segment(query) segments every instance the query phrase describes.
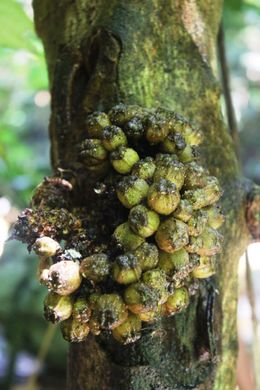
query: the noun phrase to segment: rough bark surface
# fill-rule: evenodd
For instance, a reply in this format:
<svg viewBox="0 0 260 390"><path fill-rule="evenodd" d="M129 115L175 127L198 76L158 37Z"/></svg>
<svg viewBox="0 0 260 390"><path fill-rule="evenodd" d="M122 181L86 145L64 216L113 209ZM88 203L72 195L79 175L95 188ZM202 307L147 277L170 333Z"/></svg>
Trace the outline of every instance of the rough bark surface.
<svg viewBox="0 0 260 390"><path fill-rule="evenodd" d="M232 141L224 124L220 107L221 91L217 75L216 42L222 11L222 1L204 0L109 0L44 0L34 0L36 29L44 44L52 94L52 110L50 129L53 168L74 169L74 160L72 144L81 138L84 131L84 116L93 110L107 110L118 101L148 107L159 106L176 111L198 124L205 134L206 141L201 149L205 164L213 175L218 177L224 189L222 205L227 220L222 230L225 238L224 251L219 262L217 276L203 283L199 293L193 300L186 312L149 327L145 330L142 339L131 346L122 346L109 339L90 338L87 342L71 346L68 363L68 390L125 389L129 390L168 389L234 389L237 348L236 321L237 289L237 264L250 239L245 215L247 194L251 187L241 176Z"/></svg>

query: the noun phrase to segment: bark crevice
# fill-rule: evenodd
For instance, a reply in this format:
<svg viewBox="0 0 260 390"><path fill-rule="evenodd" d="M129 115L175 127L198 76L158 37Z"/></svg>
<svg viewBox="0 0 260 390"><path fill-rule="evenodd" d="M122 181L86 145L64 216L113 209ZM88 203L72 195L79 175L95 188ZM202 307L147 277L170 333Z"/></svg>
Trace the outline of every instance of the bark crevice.
<svg viewBox="0 0 260 390"><path fill-rule="evenodd" d="M216 277L206 281L186 312L150 327L140 341L129 347L120 346L108 338L96 340L92 337L85 343L71 346L68 367L68 390L120 389L127 390L170 389L180 390L192 388L226 390L233 390L235 386L235 371L237 348L236 328L237 288L237 261L250 241L248 226L252 213L257 215L254 196L247 209L246 194L234 148L234 144L225 126L220 108L220 87L216 75L216 43L221 15L222 1L204 0L185 1L186 10L191 2L198 10L200 18L184 19L182 2L171 0L164 2L157 0L132 1L114 0L97 0L60 1L59 6L52 0L34 0L36 28L44 44L52 90L52 111L50 128L53 166L72 169L77 173L75 162L76 157L71 146L80 140L84 133L84 121L86 114L93 110L107 110L120 100L127 104L136 104L146 107L161 107L178 112L193 121L203 130L206 140L201 150L204 162L211 174L217 176L224 190L221 205L226 215L226 222L222 232L225 238L224 251L220 259ZM86 188L88 180L81 174L82 188ZM82 199L84 191L77 195Z"/></svg>

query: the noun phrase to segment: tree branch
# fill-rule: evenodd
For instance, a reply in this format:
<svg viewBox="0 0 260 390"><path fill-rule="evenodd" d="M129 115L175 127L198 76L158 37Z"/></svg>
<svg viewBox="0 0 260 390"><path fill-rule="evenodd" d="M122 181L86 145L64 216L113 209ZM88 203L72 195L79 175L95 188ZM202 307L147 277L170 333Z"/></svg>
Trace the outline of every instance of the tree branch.
<svg viewBox="0 0 260 390"><path fill-rule="evenodd" d="M231 95L229 71L226 55L225 44L225 38L223 24L221 22L218 35L218 46L219 60L221 69L222 85L225 102L227 115L228 125L234 144L236 152L237 158L240 159L239 146L238 129Z"/></svg>
<svg viewBox="0 0 260 390"><path fill-rule="evenodd" d="M260 186L255 185L253 184L251 189L249 193L248 192L247 207L246 213L247 223L248 227L252 237L253 241L260 241Z"/></svg>
<svg viewBox="0 0 260 390"><path fill-rule="evenodd" d="M85 132L84 121L86 111L94 109L109 109L119 99L128 104L137 104L144 107L163 107L180 113L196 123L205 135L205 142L201 150L205 166L209 169L211 174L218 177L224 190L221 204L226 216L226 223L222 230L225 240L216 278L205 282L185 313L146 328L141 340L130 346L122 346L112 342L109 338L90 338L87 342L72 346L70 350L68 388L84 390L108 389L145 390L149 388L181 390L201 385L205 389L229 390L235 387L236 344L237 262L249 242L245 214L246 195L232 141L226 130L220 109L220 90L213 65L216 39L221 13L222 1L205 0L165 1L158 0L150 1L98 0L59 1L59 5L52 0L34 0L37 30L44 43L51 83L59 98L53 100L51 128L51 135L54 163L62 159L67 168L75 165L72 144L77 142ZM112 34L120 44L115 44L116 70L111 63L111 57L104 54L107 45L101 45L101 52L97 62L97 50L88 44L100 29ZM95 210L97 206L88 196L88 176L83 174L77 177L81 190L74 197ZM196 18L188 12L190 2L196 9ZM66 57L60 55L65 45ZM73 58L81 58L77 64ZM209 47L204 51L205 41Z"/></svg>

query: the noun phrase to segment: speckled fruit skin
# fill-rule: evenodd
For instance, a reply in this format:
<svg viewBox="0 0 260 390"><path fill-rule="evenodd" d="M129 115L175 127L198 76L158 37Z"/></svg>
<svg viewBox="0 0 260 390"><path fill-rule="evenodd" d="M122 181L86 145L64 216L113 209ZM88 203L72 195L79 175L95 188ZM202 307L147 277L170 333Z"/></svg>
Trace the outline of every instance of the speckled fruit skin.
<svg viewBox="0 0 260 390"><path fill-rule="evenodd" d="M32 247L41 260L38 274L41 282L50 290L44 305L46 319L55 322L61 322L61 332L68 342L79 342L85 340L90 332L95 335L108 331L121 344L133 343L142 336L142 324L157 321L166 316L172 316L186 309L189 303L189 295L195 291L199 280L214 275L218 252L222 250L222 237L218 231L225 219L216 205L222 193L219 183L200 163L197 147L203 140L203 134L186 120L173 112L118 104L107 113L94 112L86 117L85 137L75 148L78 169L83 174L89 175L92 181L88 190L98 205L108 217L87 211L87 206L72 208L73 183L56 177L46 180L37 188L32 209L27 209L20 217L14 228L16 237ZM109 218L109 207L119 210L119 217L115 220ZM65 199L62 209L54 208L60 196ZM154 144L162 152L155 155Z"/></svg>

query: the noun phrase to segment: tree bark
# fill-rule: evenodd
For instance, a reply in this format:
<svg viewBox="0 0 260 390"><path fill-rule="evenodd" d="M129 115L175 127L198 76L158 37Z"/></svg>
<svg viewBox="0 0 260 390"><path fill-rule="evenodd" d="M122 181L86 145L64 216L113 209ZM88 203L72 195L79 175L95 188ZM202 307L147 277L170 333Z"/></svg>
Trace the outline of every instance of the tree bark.
<svg viewBox="0 0 260 390"><path fill-rule="evenodd" d="M237 304L237 270L238 260L251 239L246 218L247 199L253 185L242 178L233 143L223 120L220 107L221 91L217 74L216 41L221 18L222 0L109 0L58 0L34 0L35 19L36 29L44 44L52 94L52 111L50 125L51 151L53 168L72 169L75 158L71 145L79 140L84 132L84 116L94 110L107 110L116 103L136 104L146 107L161 107L175 111L196 122L204 132L206 139L201 150L205 164L213 175L217 176L223 188L222 207L227 219L223 228L224 246L216 276L202 283L199 293L192 301L186 312L148 327L139 341L129 346L122 346L108 339L90 337L87 342L71 345L68 362L68 390L121 389L127 390L164 389L234 389L237 352L236 316Z"/></svg>

